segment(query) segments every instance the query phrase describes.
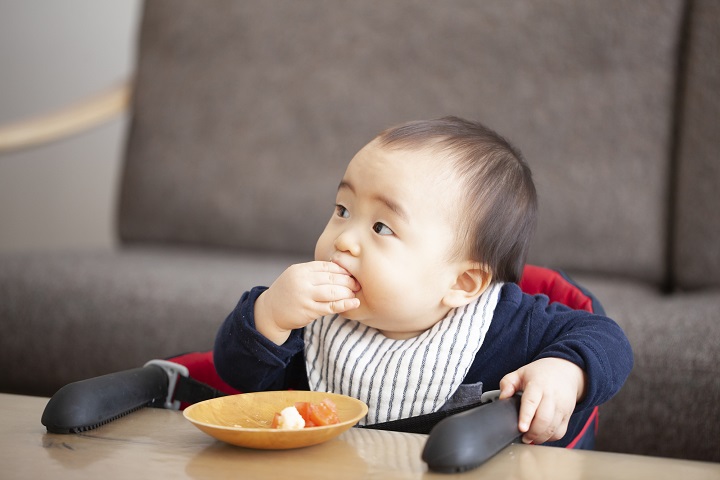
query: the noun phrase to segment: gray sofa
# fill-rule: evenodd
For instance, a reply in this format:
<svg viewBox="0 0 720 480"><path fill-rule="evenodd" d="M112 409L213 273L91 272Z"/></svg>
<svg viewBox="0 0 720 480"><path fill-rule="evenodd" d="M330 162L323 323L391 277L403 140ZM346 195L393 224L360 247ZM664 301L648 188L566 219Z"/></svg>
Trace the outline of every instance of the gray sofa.
<svg viewBox="0 0 720 480"><path fill-rule="evenodd" d="M246 288L268 283L290 263L311 258L315 240L333 209L336 185L352 155L381 129L401 121L452 114L484 121L519 145L532 166L540 194L541 218L529 262L565 270L593 292L626 331L634 347L636 365L622 392L602 408L598 448L613 451L720 461L720 73L720 3L713 0L547 0L424 1L376 0L354 2L266 0L261 2L233 1L148 0L142 23L133 110L117 212L120 247L115 251L39 252L0 256L0 357L0 391L48 396L68 382L142 365L146 360L211 348L216 330Z"/></svg>

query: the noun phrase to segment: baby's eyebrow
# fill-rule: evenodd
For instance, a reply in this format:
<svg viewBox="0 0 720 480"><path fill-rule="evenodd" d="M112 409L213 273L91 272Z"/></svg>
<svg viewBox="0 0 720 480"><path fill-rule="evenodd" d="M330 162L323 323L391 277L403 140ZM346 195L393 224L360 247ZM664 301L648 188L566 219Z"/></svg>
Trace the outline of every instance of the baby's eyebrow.
<svg viewBox="0 0 720 480"><path fill-rule="evenodd" d="M409 224L409 216L405 209L400 205L396 202L384 195L379 194L372 197L372 198L382 203L404 221ZM355 188L347 181L344 180L339 183L338 190L345 188L349 189L353 194L357 194Z"/></svg>

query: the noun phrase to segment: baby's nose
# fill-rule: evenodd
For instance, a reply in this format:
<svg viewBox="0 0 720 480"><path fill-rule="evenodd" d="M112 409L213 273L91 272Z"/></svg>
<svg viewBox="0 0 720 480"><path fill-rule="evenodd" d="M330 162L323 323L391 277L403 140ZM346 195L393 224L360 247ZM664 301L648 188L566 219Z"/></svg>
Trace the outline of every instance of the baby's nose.
<svg viewBox="0 0 720 480"><path fill-rule="evenodd" d="M354 256L358 256L361 252L360 243L350 231L344 231L336 237L334 245L336 249L341 252L346 252Z"/></svg>

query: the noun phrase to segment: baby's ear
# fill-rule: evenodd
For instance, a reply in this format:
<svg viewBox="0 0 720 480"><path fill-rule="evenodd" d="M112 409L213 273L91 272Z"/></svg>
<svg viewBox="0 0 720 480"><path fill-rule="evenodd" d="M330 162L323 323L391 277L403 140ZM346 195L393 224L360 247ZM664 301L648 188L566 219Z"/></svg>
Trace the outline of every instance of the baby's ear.
<svg viewBox="0 0 720 480"><path fill-rule="evenodd" d="M460 307L468 304L479 297L488 287L492 279L492 275L486 267L476 262L472 262L458 275L456 282L443 298L443 305L452 308Z"/></svg>

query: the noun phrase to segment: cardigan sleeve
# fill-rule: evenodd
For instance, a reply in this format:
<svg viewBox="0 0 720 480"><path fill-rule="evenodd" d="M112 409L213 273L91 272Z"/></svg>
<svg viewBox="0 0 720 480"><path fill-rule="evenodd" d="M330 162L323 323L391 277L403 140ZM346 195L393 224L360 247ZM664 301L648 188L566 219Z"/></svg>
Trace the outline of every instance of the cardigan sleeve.
<svg viewBox="0 0 720 480"><path fill-rule="evenodd" d="M216 337L213 353L215 368L222 379L234 388L244 392L271 390L284 388L285 373L293 357L303 350L302 330L294 330L284 344L278 345L266 338L256 330L254 319L254 307L256 299L265 291L267 287L256 287L243 294L238 304L221 325Z"/></svg>
<svg viewBox="0 0 720 480"><path fill-rule="evenodd" d="M633 366L633 356L630 344L621 328L610 318L580 310L573 310L558 303L550 303L545 295L532 296L525 294L514 284L505 284L492 323L482 347L478 353L465 383L482 380L487 390L498 388L499 380L505 375L537 359L550 357L561 358L576 364L586 372L586 394L576 406L577 412L606 402L620 390Z"/></svg>
<svg viewBox="0 0 720 480"><path fill-rule="evenodd" d="M551 357L564 359L573 362L586 372L585 394L576 407L577 411L603 404L618 392L627 378L633 366L633 356L630 344L620 326L609 318L580 310L572 310L560 304L547 305L547 301L539 301L533 310L533 315L531 320L530 351L534 360Z"/></svg>

